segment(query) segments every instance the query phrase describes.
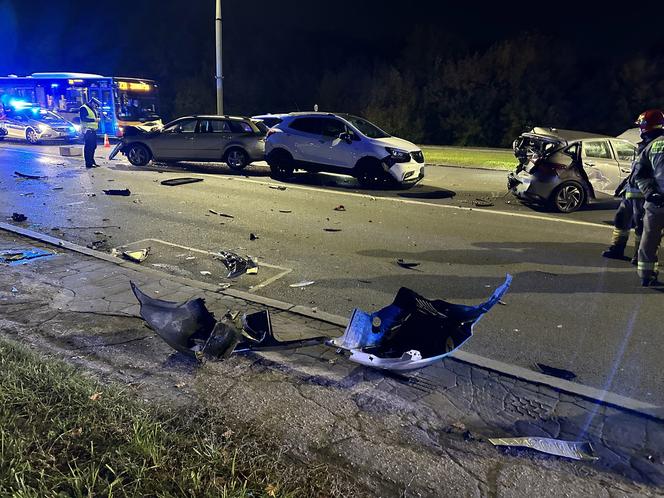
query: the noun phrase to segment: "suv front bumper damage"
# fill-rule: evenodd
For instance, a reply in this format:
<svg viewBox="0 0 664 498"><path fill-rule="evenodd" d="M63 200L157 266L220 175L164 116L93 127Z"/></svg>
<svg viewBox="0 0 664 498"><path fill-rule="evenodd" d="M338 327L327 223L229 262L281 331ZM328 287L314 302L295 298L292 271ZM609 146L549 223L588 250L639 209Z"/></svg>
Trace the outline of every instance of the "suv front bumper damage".
<svg viewBox="0 0 664 498"><path fill-rule="evenodd" d="M388 163L383 162L383 166L392 178L401 184L413 185L424 179L424 165L412 160L410 162L404 163L397 163L390 167Z"/></svg>

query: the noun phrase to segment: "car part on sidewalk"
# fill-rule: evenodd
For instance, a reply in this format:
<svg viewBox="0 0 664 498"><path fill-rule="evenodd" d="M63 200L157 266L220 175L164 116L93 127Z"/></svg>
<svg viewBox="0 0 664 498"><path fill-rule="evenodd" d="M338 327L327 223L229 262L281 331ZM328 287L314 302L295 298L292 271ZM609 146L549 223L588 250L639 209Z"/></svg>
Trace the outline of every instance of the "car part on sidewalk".
<svg viewBox="0 0 664 498"><path fill-rule="evenodd" d="M177 186L192 183L202 182L204 180L201 178L197 178L186 177L182 178L177 178L160 181L161 185L170 186Z"/></svg>
<svg viewBox="0 0 664 498"><path fill-rule="evenodd" d="M14 212L11 217L12 221L17 222L23 222L27 220L27 216L21 213Z"/></svg>
<svg viewBox="0 0 664 498"><path fill-rule="evenodd" d="M257 274L258 264L252 259L250 257L244 258L236 254L229 251L221 251L215 255L215 259L221 260L228 271L227 278L233 279L245 274Z"/></svg>
<svg viewBox="0 0 664 498"><path fill-rule="evenodd" d="M489 442L495 446L504 446L529 448L552 455L578 460L585 460L594 461L600 459L594 455L592 445L588 442L578 442L539 437L519 437L517 438L499 438L489 439Z"/></svg>
<svg viewBox="0 0 664 498"><path fill-rule="evenodd" d="M401 267L407 269L413 269L421 264L418 262L408 262L400 258L395 262Z"/></svg>
<svg viewBox="0 0 664 498"><path fill-rule="evenodd" d="M369 314L359 309L354 310L343 336L329 341L328 345L344 350L349 354L349 360L366 366L389 370L410 370L423 368L439 361L456 350L471 337L474 325L499 301L509 288L512 278L508 273L504 282L485 303L475 306L459 305L440 300L430 300L403 286L398 292L392 304L376 312Z"/></svg>
<svg viewBox="0 0 664 498"><path fill-rule="evenodd" d="M6 264L10 266L22 265L39 258L43 258L55 256L55 253L41 249L31 248L32 249L10 250L6 250L0 251L0 264Z"/></svg>
<svg viewBox="0 0 664 498"><path fill-rule="evenodd" d="M318 337L300 340L280 341L274 337L270 316L267 310L251 314L244 314L239 321L237 315L227 314L218 322L212 313L206 308L204 299L200 298L192 299L182 303L173 302L152 298L140 290L134 283L130 282L132 290L140 304L140 314L150 328L175 350L198 359L223 359L236 352L289 349L321 344L328 338Z"/></svg>
<svg viewBox="0 0 664 498"><path fill-rule="evenodd" d="M151 248L149 246L148 248L136 251L124 251L122 254L123 257L128 260L139 264L146 260L150 252Z"/></svg>
<svg viewBox="0 0 664 498"><path fill-rule="evenodd" d="M119 196L130 196L131 194L130 190L128 189L111 189L109 190L103 190L103 191L106 195Z"/></svg>

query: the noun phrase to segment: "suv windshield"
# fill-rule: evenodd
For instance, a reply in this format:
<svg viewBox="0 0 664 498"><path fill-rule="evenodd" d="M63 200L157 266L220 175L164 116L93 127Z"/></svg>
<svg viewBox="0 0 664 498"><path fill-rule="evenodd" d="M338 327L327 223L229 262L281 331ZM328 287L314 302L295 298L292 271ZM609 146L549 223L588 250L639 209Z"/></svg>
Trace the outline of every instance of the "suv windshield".
<svg viewBox="0 0 664 498"><path fill-rule="evenodd" d="M345 114L340 114L340 116L346 120L359 130L362 134L369 138L374 138L374 139L391 137L390 135L370 122L362 118L356 116Z"/></svg>

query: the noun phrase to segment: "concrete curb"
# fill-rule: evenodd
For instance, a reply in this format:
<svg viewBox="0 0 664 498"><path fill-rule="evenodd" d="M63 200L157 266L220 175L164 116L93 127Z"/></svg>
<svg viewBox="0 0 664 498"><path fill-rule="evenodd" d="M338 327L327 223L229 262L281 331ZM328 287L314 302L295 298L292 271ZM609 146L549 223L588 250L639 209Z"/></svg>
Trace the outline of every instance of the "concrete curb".
<svg viewBox="0 0 664 498"><path fill-rule="evenodd" d="M650 418L664 421L664 408L607 391L556 378L515 365L505 363L464 351L456 351L450 359L494 372L529 383L546 386L567 394L585 399L601 405L606 405L638 414ZM284 302L233 289L220 290L217 286L186 278L168 274L169 279L194 287L289 312L341 327L347 327L348 318L319 311L315 312L304 306ZM140 266L102 252L93 250L76 244L0 221L0 230L15 234L102 260L121 266L157 276L163 277L164 273L158 270Z"/></svg>

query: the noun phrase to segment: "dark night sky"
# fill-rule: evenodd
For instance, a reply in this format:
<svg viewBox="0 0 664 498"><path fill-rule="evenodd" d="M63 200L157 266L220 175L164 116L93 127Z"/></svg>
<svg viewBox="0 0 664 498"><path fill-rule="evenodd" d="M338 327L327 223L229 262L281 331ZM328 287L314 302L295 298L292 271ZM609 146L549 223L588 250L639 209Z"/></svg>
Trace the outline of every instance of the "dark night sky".
<svg viewBox="0 0 664 498"><path fill-rule="evenodd" d="M350 45L354 53L388 55L426 26L476 49L523 32L538 32L567 39L581 51L601 57L610 57L613 51L627 52L650 47L662 37L657 31L643 28L643 16L636 12L600 7L581 6L577 3L551 3L557 7L547 12L540 2L536 9L496 2L489 8L470 2L367 0L320 2L308 0L224 0L225 42L229 49L236 49L247 36L259 37L267 44L287 43L293 31L298 32L311 44L337 42L343 46ZM4 44L0 57L0 74L29 72L47 69L76 69L83 64L86 70L101 72L122 72L124 68L134 70L135 64L126 59L125 42L149 43L153 40L162 44L166 33L190 37L200 45L211 43L213 31L214 0L117 0L113 2L24 0L0 0L0 39ZM83 61L80 54L86 52L78 45L94 47L107 55ZM160 63L148 61L140 67L147 73L155 72Z"/></svg>

